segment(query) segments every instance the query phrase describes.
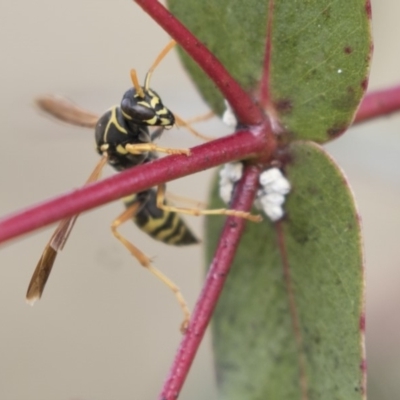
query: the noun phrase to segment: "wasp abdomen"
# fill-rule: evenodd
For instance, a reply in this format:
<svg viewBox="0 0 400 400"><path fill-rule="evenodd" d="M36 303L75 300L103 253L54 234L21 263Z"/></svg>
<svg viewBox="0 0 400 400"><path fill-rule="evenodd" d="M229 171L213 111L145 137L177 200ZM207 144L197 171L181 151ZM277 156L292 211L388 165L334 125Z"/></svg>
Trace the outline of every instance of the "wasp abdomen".
<svg viewBox="0 0 400 400"><path fill-rule="evenodd" d="M156 192L153 188L149 190L124 199L125 206L128 207L138 202L142 205L139 210L133 218L133 220L138 227L154 239L169 245L181 246L199 243L199 241L192 232L183 219L177 213L163 210L157 207L156 200Z"/></svg>

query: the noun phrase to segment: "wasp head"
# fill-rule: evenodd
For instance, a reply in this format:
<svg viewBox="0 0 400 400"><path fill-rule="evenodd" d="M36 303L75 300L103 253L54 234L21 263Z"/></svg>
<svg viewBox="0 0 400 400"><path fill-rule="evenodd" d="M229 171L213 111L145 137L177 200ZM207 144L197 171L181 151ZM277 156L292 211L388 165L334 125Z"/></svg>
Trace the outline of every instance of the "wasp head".
<svg viewBox="0 0 400 400"><path fill-rule="evenodd" d="M137 93L137 90L133 87L125 93L121 102L121 109L125 118L132 122L140 125L153 126L162 126L168 128L173 126L175 122L174 116L170 110L164 106L161 99L158 94L150 89L141 88L143 93Z"/></svg>

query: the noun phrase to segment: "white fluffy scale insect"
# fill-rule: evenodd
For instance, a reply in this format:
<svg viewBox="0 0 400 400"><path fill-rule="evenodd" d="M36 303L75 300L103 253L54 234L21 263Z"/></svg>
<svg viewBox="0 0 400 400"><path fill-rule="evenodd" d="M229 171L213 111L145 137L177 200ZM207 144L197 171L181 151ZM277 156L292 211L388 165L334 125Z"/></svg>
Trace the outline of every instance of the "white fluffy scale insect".
<svg viewBox="0 0 400 400"><path fill-rule="evenodd" d="M291 187L290 183L278 168L273 167L261 172L259 179L259 188L257 192L255 203L256 208L261 209L271 221L276 222L284 216L284 211L283 206L285 201L285 197L290 191ZM219 193L222 200L228 204L231 199L232 193L235 183L239 181L242 175L243 167L243 163L240 162L226 163L219 173L220 178L219 183Z"/></svg>
<svg viewBox="0 0 400 400"><path fill-rule="evenodd" d="M290 193L291 187L290 183L283 174L281 170L275 166L262 172L259 178L259 188L257 192L255 203L256 208L261 209L271 221L276 222L284 216L284 208L285 196ZM239 181L242 175L243 169L243 162L226 163L219 173L220 178L219 183L219 193L222 200L227 204L230 202L235 183ZM223 115L222 119L225 124L231 127L235 127L237 123L236 118L228 102L225 100L226 110Z"/></svg>

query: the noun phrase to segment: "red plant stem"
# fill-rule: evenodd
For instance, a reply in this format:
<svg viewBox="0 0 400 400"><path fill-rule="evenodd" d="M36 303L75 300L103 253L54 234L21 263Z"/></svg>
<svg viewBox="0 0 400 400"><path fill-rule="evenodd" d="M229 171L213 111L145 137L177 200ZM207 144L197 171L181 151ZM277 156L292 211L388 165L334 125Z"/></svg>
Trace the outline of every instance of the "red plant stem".
<svg viewBox="0 0 400 400"><path fill-rule="evenodd" d="M62 219L79 213L130 194L144 190L162 183L213 167L234 160L249 158L263 152L271 153L272 149L267 144L263 135L255 135L248 131L239 131L237 133L193 148L190 156L178 155L169 156L144 165L129 169L109 178L58 197L32 207L0 220L0 243L4 241Z"/></svg>
<svg viewBox="0 0 400 400"><path fill-rule="evenodd" d="M395 87L369 93L363 99L354 119L354 123L360 123L371 119L377 117L389 114L400 110L400 86L395 86Z"/></svg>
<svg viewBox="0 0 400 400"><path fill-rule="evenodd" d="M160 400L175 400L178 396L197 351L218 300L235 254L247 220L235 217L229 217L226 221L212 262L204 285L194 311L186 333L177 352L175 359L161 393L159 397ZM232 204L232 208L239 210L247 211L251 208L258 185L258 179L260 171L260 166L250 166L245 169L244 174L235 191Z"/></svg>
<svg viewBox="0 0 400 400"><path fill-rule="evenodd" d="M133 0L139 5L172 37L181 45L190 56L214 82L228 101L233 109L239 121L245 125L255 125L260 123L265 118L261 109L256 105L254 101L244 89L236 82L225 68L213 54L178 20L161 4L156 0Z"/></svg>

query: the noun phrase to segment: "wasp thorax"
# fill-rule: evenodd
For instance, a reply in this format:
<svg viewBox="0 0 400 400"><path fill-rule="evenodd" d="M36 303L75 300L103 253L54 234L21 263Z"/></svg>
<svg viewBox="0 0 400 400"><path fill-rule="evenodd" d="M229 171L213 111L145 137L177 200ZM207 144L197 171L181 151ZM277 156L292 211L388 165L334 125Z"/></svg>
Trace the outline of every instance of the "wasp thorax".
<svg viewBox="0 0 400 400"><path fill-rule="evenodd" d="M152 126L159 126L172 127L176 121L171 111L164 106L158 94L150 89L142 88L144 97L142 97L137 93L135 88L130 88L124 95L121 102L121 109L125 118L126 118L134 123Z"/></svg>

